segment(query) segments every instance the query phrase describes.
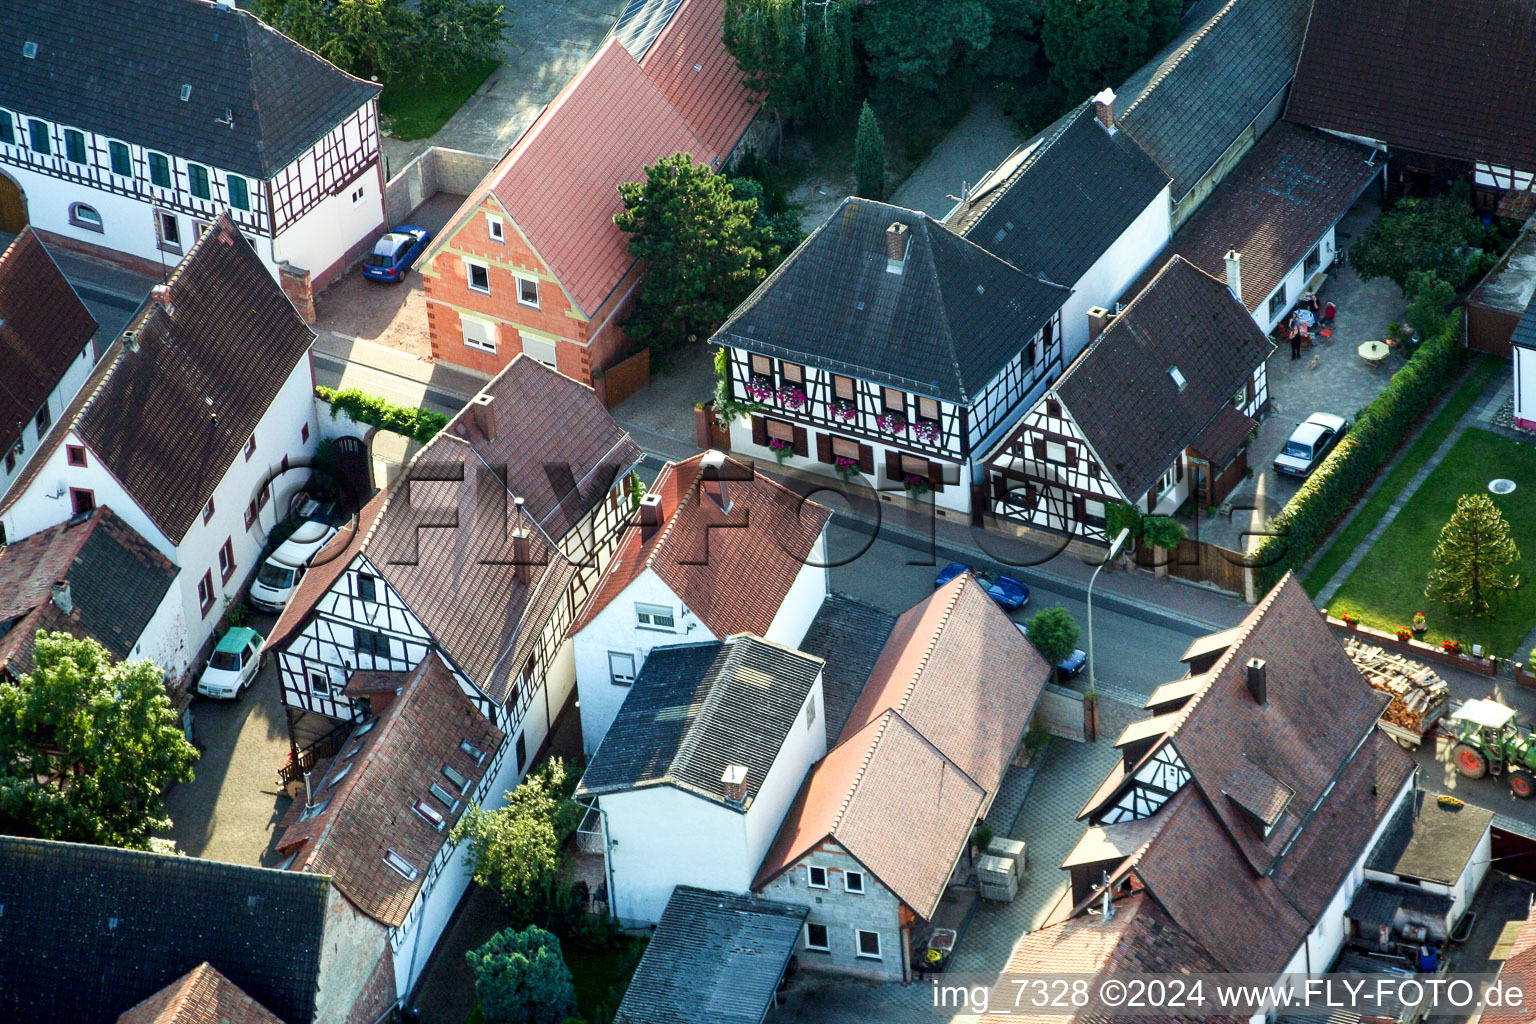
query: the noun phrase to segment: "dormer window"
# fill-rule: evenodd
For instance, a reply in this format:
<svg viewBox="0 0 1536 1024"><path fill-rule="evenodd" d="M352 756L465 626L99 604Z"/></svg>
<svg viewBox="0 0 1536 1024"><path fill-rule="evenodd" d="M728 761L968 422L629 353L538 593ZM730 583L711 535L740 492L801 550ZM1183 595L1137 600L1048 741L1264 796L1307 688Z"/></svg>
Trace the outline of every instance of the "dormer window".
<svg viewBox="0 0 1536 1024"><path fill-rule="evenodd" d="M413 806L414 811L437 831L441 831L446 823L445 816L425 800L417 800Z"/></svg>
<svg viewBox="0 0 1536 1024"><path fill-rule="evenodd" d="M414 881L418 874L418 870L400 854L393 850L388 850L383 857L384 862L392 869L409 881Z"/></svg>
<svg viewBox="0 0 1536 1024"><path fill-rule="evenodd" d="M446 807L449 814L457 811L461 802L439 784L434 781L429 788L429 793Z"/></svg>

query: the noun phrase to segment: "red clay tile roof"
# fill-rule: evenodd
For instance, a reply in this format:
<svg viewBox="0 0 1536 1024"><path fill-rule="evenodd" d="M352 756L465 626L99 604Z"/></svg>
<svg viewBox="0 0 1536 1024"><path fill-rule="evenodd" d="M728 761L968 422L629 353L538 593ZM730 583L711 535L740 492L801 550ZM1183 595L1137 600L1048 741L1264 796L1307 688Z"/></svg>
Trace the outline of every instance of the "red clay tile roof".
<svg viewBox="0 0 1536 1024"><path fill-rule="evenodd" d="M904 613L898 620L842 733L848 737L875 720L888 708L895 710L991 796L995 794L1004 772L1034 714L1034 709L1048 679L1050 668L970 573L965 573Z"/></svg>
<svg viewBox="0 0 1536 1024"><path fill-rule="evenodd" d="M764 636L801 569L807 564L831 514L825 506L804 499L767 476L727 457L722 473L731 510L725 513L705 489L701 454L680 463L670 463L661 470L649 493L661 495L663 523L659 529L631 525L593 594L571 629L574 636L649 567L719 639L743 632Z"/></svg>
<svg viewBox="0 0 1536 1024"><path fill-rule="evenodd" d="M629 236L613 223L613 216L624 209L616 186L645 178L644 168L675 152L689 152L701 163L710 164L720 155L703 142L617 39L612 39L547 107L492 173L490 188L532 246L567 291L581 314L591 317L634 262L628 251Z"/></svg>
<svg viewBox="0 0 1536 1024"><path fill-rule="evenodd" d="M263 1007L216 969L206 962L118 1017L117 1024L284 1024L278 1017Z"/></svg>
<svg viewBox="0 0 1536 1024"><path fill-rule="evenodd" d="M798 862L806 853L830 837L919 915L932 917L989 795L899 714L887 708L875 719L849 735L811 769L760 869L753 888L758 889Z"/></svg>
<svg viewBox="0 0 1536 1024"><path fill-rule="evenodd" d="M315 336L225 213L207 230L169 278L172 313L150 302L128 326L136 335L133 350L115 340L59 423L74 430L170 541L179 544L235 461L278 392L307 355ZM6 508L27 488L46 461L41 450L12 486ZM44 451L56 447L66 430L55 429Z"/></svg>
<svg viewBox="0 0 1536 1024"><path fill-rule="evenodd" d="M1536 904L1533 904L1526 919L1512 945L1508 956L1500 967L1500 973L1507 983L1519 978L1521 986L1530 987L1531 979L1536 978ZM1484 1010L1478 1020L1480 1024L1531 1024L1532 1015L1528 1000L1519 1008L1503 1008Z"/></svg>
<svg viewBox="0 0 1536 1024"><path fill-rule="evenodd" d="M1226 283L1225 253L1234 248L1241 254L1242 300L1249 311L1258 311L1289 271L1301 261L1331 225L1346 213L1381 167L1381 162L1367 163L1371 149L1313 129L1281 122L1268 131L1174 237L1168 248L1152 264L1159 268L1171 255L1180 255L1219 281ZM1150 278L1145 272L1126 294L1135 295ZM1300 296L1287 297L1293 304Z"/></svg>
<svg viewBox="0 0 1536 1024"><path fill-rule="evenodd" d="M1026 934L1015 947L1003 973L1019 977L1046 974L1176 974L1218 972L1221 966L1152 899L1140 891L1115 899L1111 917L1082 915ZM1096 1022L1117 1019L1095 1003L1075 1013L1047 1015L1011 1014L982 1015L978 1024L1060 1024L1073 1021ZM1238 1024L1247 1018L1159 1014L1156 1019L1174 1024L1197 1021Z"/></svg>
<svg viewBox="0 0 1536 1024"><path fill-rule="evenodd" d="M32 419L92 338L98 326L31 227L26 227L0 256L0 365L6 368L0 379L0 454L10 449L18 436L18 428Z"/></svg>
<svg viewBox="0 0 1536 1024"><path fill-rule="evenodd" d="M759 100L745 85L743 72L722 43L722 25L725 7L724 0L686 0L642 58L641 67L702 140L722 160L731 153L762 106Z"/></svg>
<svg viewBox="0 0 1536 1024"><path fill-rule="evenodd" d="M325 545L312 561L300 584L269 633L267 648L276 648L284 645L306 625L322 597L342 576L361 550L363 543L383 508L388 492L381 491L360 511L354 522L345 527Z"/></svg>
<svg viewBox="0 0 1536 1024"><path fill-rule="evenodd" d="M1243 413L1234 406L1227 404L1188 447L1219 468L1226 466L1258 425L1257 421Z"/></svg>
<svg viewBox="0 0 1536 1024"><path fill-rule="evenodd" d="M1392 148L1536 169L1536 129L1522 113L1536 105L1536 5L1529 0L1439 0L1415 3L1405 0L1333 0L1314 4L1285 117L1291 120L1386 142Z"/></svg>
<svg viewBox="0 0 1536 1024"><path fill-rule="evenodd" d="M355 730L337 757L312 774L314 803L324 808L303 822L304 800L295 800L280 825L279 851L298 851L289 869L329 875L339 891L366 914L391 927L403 923L433 860L461 813L466 799L442 771L447 764L469 779L471 793L506 736L479 713L437 655L428 655L412 674L403 694L372 720L378 724L359 736L366 723ZM411 880L390 867L383 858L392 850L417 871ZM412 808L422 800L443 817L444 825L440 831ZM458 807L448 807L429 793L434 782L458 798ZM466 740L486 755L479 763L459 747Z"/></svg>

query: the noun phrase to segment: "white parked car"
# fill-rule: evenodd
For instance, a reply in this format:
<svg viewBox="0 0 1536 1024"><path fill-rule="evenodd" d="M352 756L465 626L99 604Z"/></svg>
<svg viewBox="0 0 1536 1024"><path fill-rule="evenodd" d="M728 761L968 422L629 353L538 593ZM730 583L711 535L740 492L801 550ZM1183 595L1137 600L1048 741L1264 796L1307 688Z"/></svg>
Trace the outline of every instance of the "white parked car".
<svg viewBox="0 0 1536 1024"><path fill-rule="evenodd" d="M230 628L219 641L195 689L202 696L234 700L254 679L259 667L264 638L254 630L244 627Z"/></svg>
<svg viewBox="0 0 1536 1024"><path fill-rule="evenodd" d="M301 524L295 532L275 550L262 565L249 590L249 601L259 608L273 612L281 612L297 587L310 561L337 532L336 528L317 520L308 520Z"/></svg>
<svg viewBox="0 0 1536 1024"><path fill-rule="evenodd" d="M1273 464L1275 471L1292 476L1306 477L1318 466L1332 447L1349 429L1351 421L1339 416L1322 413L1313 413L1308 419L1296 427Z"/></svg>

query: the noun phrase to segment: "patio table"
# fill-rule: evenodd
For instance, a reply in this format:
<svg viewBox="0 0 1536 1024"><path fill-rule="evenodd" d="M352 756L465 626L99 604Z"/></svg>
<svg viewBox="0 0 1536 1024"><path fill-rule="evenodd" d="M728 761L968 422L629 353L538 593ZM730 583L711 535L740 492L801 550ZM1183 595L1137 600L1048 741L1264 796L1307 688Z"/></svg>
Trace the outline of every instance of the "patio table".
<svg viewBox="0 0 1536 1024"><path fill-rule="evenodd" d="M1308 327L1315 325L1316 321L1316 316L1310 309L1304 308L1298 308L1294 312L1297 322Z"/></svg>
<svg viewBox="0 0 1536 1024"><path fill-rule="evenodd" d="M1357 350L1360 357L1375 367L1382 362L1390 352L1390 348L1383 341L1368 341L1361 344Z"/></svg>

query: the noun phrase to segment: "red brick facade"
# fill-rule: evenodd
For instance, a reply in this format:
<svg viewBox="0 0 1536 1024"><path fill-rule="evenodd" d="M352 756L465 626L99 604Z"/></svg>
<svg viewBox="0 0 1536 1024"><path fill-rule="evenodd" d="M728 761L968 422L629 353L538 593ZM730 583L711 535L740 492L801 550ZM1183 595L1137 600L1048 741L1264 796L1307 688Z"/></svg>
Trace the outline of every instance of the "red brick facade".
<svg viewBox="0 0 1536 1024"><path fill-rule="evenodd" d="M493 196L486 194L423 272L433 358L491 378L524 350L521 332L528 329L538 338L556 337L556 368L565 375L591 386L593 373L628 355L628 343L619 323L628 315L638 292L639 268L632 266L589 320L577 310L563 287ZM497 321L495 353L465 344L459 309ZM466 257L486 265L490 293L469 289ZM519 301L519 277L538 280L538 308ZM489 218L501 218L503 240L490 237Z"/></svg>

